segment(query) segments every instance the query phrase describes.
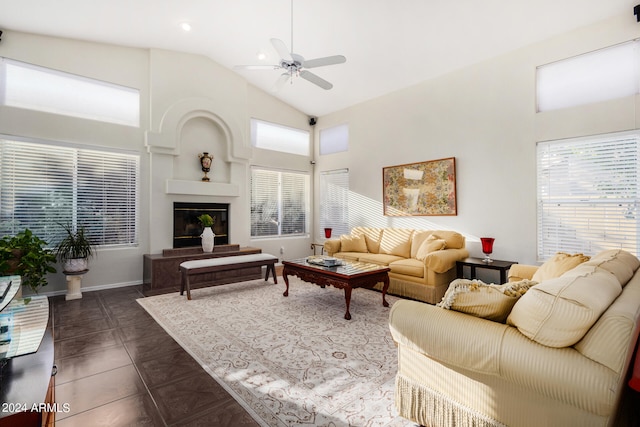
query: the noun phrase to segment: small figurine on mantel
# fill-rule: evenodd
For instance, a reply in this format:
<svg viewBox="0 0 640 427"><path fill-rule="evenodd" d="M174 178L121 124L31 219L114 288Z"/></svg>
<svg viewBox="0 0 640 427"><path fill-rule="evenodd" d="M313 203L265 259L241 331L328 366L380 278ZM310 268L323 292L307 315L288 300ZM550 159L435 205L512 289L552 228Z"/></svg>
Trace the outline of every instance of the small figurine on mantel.
<svg viewBox="0 0 640 427"><path fill-rule="evenodd" d="M210 171L212 163L214 156L209 154L208 152L203 152L198 155L201 165L203 173L204 171L204 176L202 177L202 181L209 182L210 180L207 174Z"/></svg>

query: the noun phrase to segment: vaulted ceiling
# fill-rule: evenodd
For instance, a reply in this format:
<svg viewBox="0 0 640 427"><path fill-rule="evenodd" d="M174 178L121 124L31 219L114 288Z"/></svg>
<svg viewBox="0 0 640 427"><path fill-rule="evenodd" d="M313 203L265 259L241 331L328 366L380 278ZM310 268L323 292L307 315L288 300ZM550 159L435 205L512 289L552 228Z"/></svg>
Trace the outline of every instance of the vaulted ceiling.
<svg viewBox="0 0 640 427"><path fill-rule="evenodd" d="M280 59L269 40L276 37L306 59L335 55L346 55L347 63L310 70L335 86L330 90L324 90L303 79L296 78L276 92L271 92L282 70L234 70L252 83L307 114L321 116L542 40L624 13L632 20L635 0L380 0L293 0L293 20L291 0L112 0L100 2L89 0L0 0L0 30L11 30L137 47L166 49L201 54L230 69L239 64L277 64ZM184 31L181 26L190 23L191 31ZM258 59L259 52L267 56L262 60Z"/></svg>

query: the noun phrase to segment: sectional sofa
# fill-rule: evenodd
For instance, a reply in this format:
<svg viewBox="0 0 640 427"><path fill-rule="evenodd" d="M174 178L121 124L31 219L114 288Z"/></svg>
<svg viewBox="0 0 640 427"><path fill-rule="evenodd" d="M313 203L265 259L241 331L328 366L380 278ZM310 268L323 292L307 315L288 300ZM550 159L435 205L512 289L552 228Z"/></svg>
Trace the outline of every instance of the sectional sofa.
<svg viewBox="0 0 640 427"><path fill-rule="evenodd" d="M442 230L420 230L397 228L354 227L349 235L344 235L337 239L327 240L323 246L327 255L343 259L372 263L389 266L390 270L389 275L390 282L388 293L434 304L441 300L450 283L456 276L456 261L464 259L470 255L465 247L465 237L456 231ZM377 284L376 289L382 289L382 284Z"/></svg>
<svg viewBox="0 0 640 427"><path fill-rule="evenodd" d="M560 254L540 267L514 265L509 274L515 282L502 286L457 280L439 307L406 300L397 301L390 311L390 330L398 348L398 372L396 382L396 405L400 415L424 426L524 427L551 426L617 426L616 415L638 337L640 324L640 261L635 255L619 250L607 250L587 260L577 255ZM506 293L507 288L524 292ZM501 322L487 318L507 319Z"/></svg>

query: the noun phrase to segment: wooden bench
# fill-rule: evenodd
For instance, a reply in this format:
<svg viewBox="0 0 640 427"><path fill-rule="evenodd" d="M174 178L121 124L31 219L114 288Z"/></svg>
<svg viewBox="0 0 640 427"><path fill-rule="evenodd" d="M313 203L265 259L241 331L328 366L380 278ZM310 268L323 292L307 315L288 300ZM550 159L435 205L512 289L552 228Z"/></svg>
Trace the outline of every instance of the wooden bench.
<svg viewBox="0 0 640 427"><path fill-rule="evenodd" d="M259 267L266 266L266 270L265 281L268 281L270 271L276 284L277 280L275 270L275 265L278 261L278 258L269 254L260 253L254 254L224 257L197 260L185 261L180 264L181 280L181 286L180 295L183 295L186 288L188 300L191 300L190 287L190 277L195 275L216 272L233 270L251 267Z"/></svg>

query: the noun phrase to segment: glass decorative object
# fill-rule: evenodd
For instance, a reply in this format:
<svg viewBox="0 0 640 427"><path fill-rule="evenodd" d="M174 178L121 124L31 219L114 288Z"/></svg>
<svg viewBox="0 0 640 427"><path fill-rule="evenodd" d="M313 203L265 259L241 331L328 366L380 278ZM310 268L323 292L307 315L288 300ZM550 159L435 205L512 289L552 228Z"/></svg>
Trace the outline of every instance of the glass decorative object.
<svg viewBox="0 0 640 427"><path fill-rule="evenodd" d="M495 240L494 238L486 237L482 237L484 238L480 238L482 246L482 251L485 255L485 258L482 260L486 263L490 263L493 261L490 257L491 254L493 250L493 244Z"/></svg>

